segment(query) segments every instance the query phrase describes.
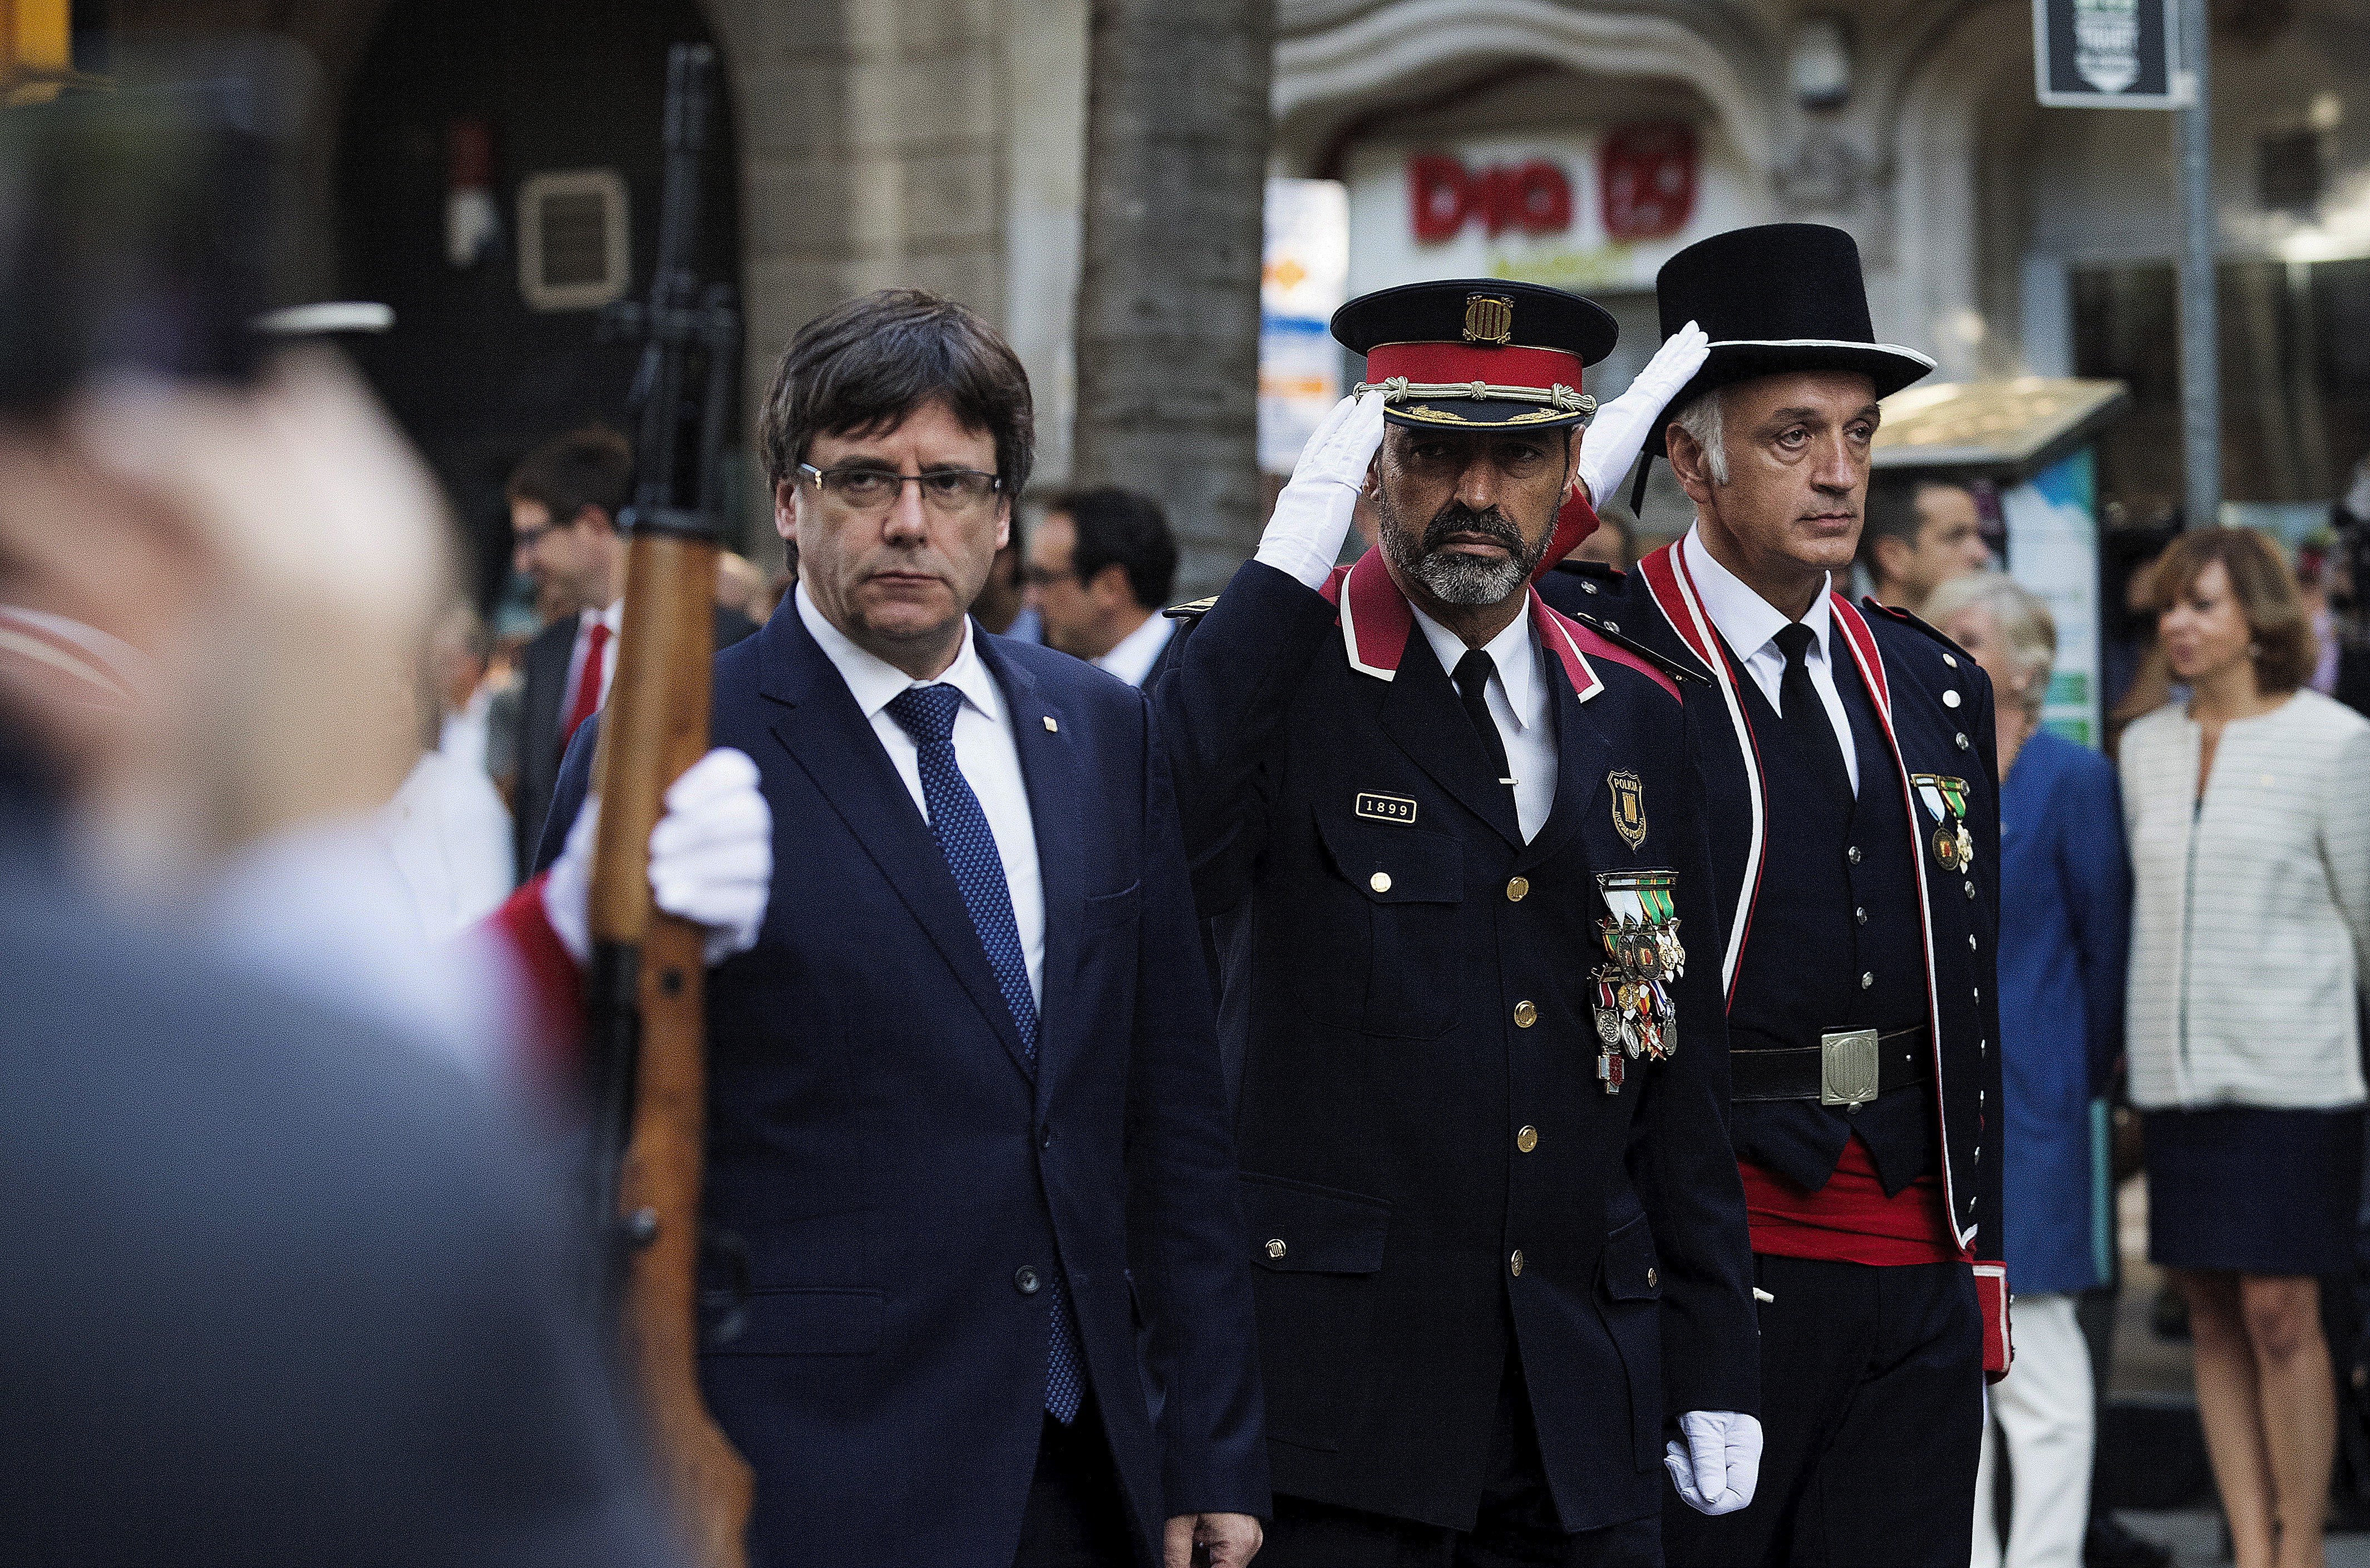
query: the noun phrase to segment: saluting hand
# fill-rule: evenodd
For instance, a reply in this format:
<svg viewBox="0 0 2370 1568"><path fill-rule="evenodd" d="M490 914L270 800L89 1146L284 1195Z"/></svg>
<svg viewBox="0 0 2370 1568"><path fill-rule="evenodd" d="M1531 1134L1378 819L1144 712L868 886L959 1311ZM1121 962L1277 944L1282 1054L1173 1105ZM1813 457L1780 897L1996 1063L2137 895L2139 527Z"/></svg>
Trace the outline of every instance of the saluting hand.
<svg viewBox="0 0 2370 1568"><path fill-rule="evenodd" d="M1685 1444L1674 1440L1667 1444L1665 1465L1679 1495L1690 1507L1706 1516L1719 1516L1748 1506L1754 1493L1764 1443L1763 1430L1755 1416L1731 1412L1689 1412L1678 1417Z"/></svg>
<svg viewBox="0 0 2370 1568"><path fill-rule="evenodd" d="M1672 398L1693 379L1708 356L1708 338L1697 323L1690 321L1664 343L1623 395L1601 408L1585 429L1576 461L1576 474L1592 504L1596 506L1628 470L1662 420Z"/></svg>
<svg viewBox="0 0 2370 1568"><path fill-rule="evenodd" d="M1206 1513L1174 1516L1167 1521L1164 1541L1164 1568L1243 1568L1259 1551L1264 1538L1259 1521L1251 1516L1234 1513Z"/></svg>
<svg viewBox="0 0 2370 1568"><path fill-rule="evenodd" d="M1342 399L1309 438L1271 513L1255 559L1289 574L1313 589L1322 584L1333 570L1348 533L1358 495L1384 434L1384 396L1377 390Z"/></svg>

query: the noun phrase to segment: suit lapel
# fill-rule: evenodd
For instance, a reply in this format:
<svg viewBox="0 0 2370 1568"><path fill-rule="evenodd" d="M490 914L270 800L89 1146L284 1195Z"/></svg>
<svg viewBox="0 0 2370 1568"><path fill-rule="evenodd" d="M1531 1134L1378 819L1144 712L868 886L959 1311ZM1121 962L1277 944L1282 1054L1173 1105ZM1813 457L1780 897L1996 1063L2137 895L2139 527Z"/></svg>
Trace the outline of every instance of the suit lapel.
<svg viewBox="0 0 2370 1568"><path fill-rule="evenodd" d="M1041 1102L1054 1074L1066 1066L1073 1042L1065 1027L1071 1020L1084 911L1084 847L1080 839L1083 795L1072 728L1030 673L1004 655L995 638L982 635L977 640L984 662L1004 695L1029 797L1044 907L1044 943L1037 1075Z"/></svg>
<svg viewBox="0 0 2370 1568"><path fill-rule="evenodd" d="M1557 726L1559 766L1556 793L1548 817L1536 838L1517 857L1517 870L1527 870L1543 862L1560 849L1581 827L1614 764L1611 751L1597 725L1590 721L1593 710L1580 700L1570 682L1556 671L1542 671L1550 691L1553 720Z"/></svg>
<svg viewBox="0 0 2370 1568"><path fill-rule="evenodd" d="M1411 619L1398 666L1383 698L1379 714L1383 731L1441 787L1519 848L1523 844L1512 790L1501 782L1447 674L1442 670L1428 642Z"/></svg>
<svg viewBox="0 0 2370 1568"><path fill-rule="evenodd" d="M535 766L545 777L554 774L559 751L559 729L568 701L567 674L577 629L573 619L554 624L531 643L527 669L527 690L521 697L527 709L526 745Z"/></svg>
<svg viewBox="0 0 2370 1568"><path fill-rule="evenodd" d="M794 608L771 618L760 635L761 693L789 709L771 723L771 732L837 813L931 940L1024 1076L1034 1076L1016 1027L942 851L874 732L839 675ZM777 798L769 802L779 814L785 803Z"/></svg>

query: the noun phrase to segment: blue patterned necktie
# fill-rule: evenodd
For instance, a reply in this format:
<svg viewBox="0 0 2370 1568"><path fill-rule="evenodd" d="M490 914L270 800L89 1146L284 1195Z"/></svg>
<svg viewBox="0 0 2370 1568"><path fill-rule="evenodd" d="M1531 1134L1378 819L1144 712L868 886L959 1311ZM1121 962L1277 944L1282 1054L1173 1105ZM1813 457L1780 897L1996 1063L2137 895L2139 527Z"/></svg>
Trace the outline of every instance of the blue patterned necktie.
<svg viewBox="0 0 2370 1568"><path fill-rule="evenodd" d="M930 827L949 865L1030 1063L1036 1061L1039 1019L999 849L977 798L960 769L951 735L963 696L956 686L943 683L910 687L886 705L888 713L915 742ZM1065 1425L1076 1416L1083 1390L1082 1354L1057 1262L1044 1271L1051 1288L1050 1358L1045 1394L1045 1409Z"/></svg>

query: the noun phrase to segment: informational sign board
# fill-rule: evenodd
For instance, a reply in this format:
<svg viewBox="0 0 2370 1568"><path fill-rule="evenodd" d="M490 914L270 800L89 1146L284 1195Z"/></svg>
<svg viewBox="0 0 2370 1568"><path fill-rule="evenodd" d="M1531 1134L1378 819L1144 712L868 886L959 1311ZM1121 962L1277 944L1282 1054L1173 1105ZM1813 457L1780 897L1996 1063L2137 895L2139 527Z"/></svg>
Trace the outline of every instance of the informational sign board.
<svg viewBox="0 0 2370 1568"><path fill-rule="evenodd" d="M2023 482L2003 489L2000 498L2007 536L2008 571L2017 582L2046 603L2056 626L2057 653L2042 715L2043 726L2094 749L2102 744L2100 590L2095 449L2086 444Z"/></svg>
<svg viewBox="0 0 2370 1568"><path fill-rule="evenodd" d="M2188 98L2187 84L2179 67L2176 0L2033 0L2037 93L2042 106L2168 110L2183 107Z"/></svg>
<svg viewBox="0 0 2370 1568"><path fill-rule="evenodd" d="M1307 438L1342 396L1342 352L1328 332L1330 317L1348 298L1349 215L1347 190L1340 181L1271 178L1266 187L1259 378L1258 449L1262 471L1289 475Z"/></svg>
<svg viewBox="0 0 2370 1568"><path fill-rule="evenodd" d="M1461 276L1506 278L1582 291L1651 289L1662 262L1697 239L1760 219L1745 170L1716 125L1652 120L1582 131L1557 130L1420 142L1384 137L1351 147L1345 158L1352 249L1348 283L1352 294L1405 282Z"/></svg>

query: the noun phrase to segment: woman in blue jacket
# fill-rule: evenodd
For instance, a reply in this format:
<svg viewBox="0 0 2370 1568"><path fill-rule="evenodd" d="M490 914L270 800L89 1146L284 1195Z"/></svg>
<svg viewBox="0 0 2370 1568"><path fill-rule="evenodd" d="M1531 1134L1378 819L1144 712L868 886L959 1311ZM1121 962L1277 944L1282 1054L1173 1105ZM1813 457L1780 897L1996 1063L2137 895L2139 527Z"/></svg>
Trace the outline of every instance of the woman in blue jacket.
<svg viewBox="0 0 2370 1568"><path fill-rule="evenodd" d="M2015 1297L2015 1365L1993 1390L1978 1493L1974 1568L1996 1568L2004 1559L1990 1505L1997 1441L2005 1436L2015 1482L2005 1562L2011 1568L2077 1568L2082 1559L2094 1438L2092 1368L2075 1313L2076 1297L2110 1275L2113 1212L2092 1123L2121 1048L2132 884L2115 773L2105 756L2038 727L2055 650L2054 627L2043 603L1999 571L1985 571L1946 582L1927 603L1927 616L1973 656L1994 683L2000 790L2002 913L1997 957L2004 1100L2005 1259Z"/></svg>

